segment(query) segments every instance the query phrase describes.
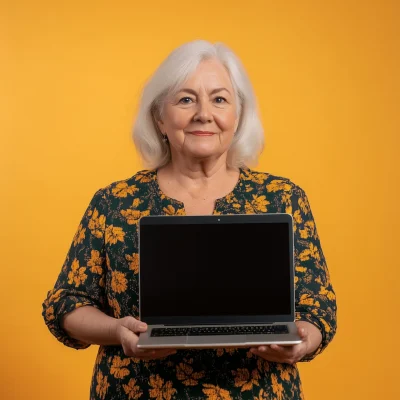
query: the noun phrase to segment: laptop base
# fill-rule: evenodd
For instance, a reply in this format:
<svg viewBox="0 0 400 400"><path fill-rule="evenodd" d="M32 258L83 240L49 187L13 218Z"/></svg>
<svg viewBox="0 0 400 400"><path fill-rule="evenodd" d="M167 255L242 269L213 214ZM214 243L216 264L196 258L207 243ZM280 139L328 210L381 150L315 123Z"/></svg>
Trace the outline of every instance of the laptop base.
<svg viewBox="0 0 400 400"><path fill-rule="evenodd" d="M165 328L165 325L149 325L147 331L140 334L137 348L149 349L172 348L178 349L197 348L210 348L233 347L253 347L270 344L293 345L301 343L301 340L297 333L297 328L294 322L279 323L288 327L288 333L276 334L252 334L224 335L212 336L214 335L196 336L189 336L155 337L151 336L152 329ZM168 328L185 328L182 326L168 326ZM269 323L269 326L274 325Z"/></svg>

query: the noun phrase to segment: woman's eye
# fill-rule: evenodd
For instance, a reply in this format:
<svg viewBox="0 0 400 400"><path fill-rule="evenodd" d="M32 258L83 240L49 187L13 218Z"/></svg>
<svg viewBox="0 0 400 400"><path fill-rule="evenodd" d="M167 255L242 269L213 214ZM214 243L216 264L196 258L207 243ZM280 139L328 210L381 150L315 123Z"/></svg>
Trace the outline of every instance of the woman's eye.
<svg viewBox="0 0 400 400"><path fill-rule="evenodd" d="M189 97L185 97L181 99L180 98L179 103L186 104L191 104L189 103L193 100Z"/></svg>
<svg viewBox="0 0 400 400"><path fill-rule="evenodd" d="M221 103L226 102L226 99L222 97L217 97L214 99L218 102L216 103Z"/></svg>

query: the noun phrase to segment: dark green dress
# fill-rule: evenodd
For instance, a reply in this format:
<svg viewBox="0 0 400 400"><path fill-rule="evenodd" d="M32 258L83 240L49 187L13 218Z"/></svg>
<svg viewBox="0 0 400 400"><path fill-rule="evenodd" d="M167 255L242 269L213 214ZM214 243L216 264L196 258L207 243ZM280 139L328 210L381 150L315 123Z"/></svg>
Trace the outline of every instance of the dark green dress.
<svg viewBox="0 0 400 400"><path fill-rule="evenodd" d="M62 316L78 307L88 305L93 306L116 318L128 316L138 317L138 221L144 215L185 215L184 204L164 195L158 186L156 170L145 170L137 173L129 179L115 182L96 192L85 213L78 228L55 286L48 294L43 305L43 317L52 334L65 345L78 349L85 349L87 345L71 338L60 328L60 320ZM175 354L160 360L146 362L125 356L120 346L100 346L94 369L90 395L90 399L223 399L303 399L299 373L296 365L268 362L243 349L180 350ZM295 249L296 319L307 321L315 325L322 333L323 340L316 352L304 361L309 361L322 351L332 339L336 330L336 302L327 267L308 200L304 191L288 179L241 168L239 181L233 191L223 198L216 200L214 214L291 213L294 220Z"/></svg>

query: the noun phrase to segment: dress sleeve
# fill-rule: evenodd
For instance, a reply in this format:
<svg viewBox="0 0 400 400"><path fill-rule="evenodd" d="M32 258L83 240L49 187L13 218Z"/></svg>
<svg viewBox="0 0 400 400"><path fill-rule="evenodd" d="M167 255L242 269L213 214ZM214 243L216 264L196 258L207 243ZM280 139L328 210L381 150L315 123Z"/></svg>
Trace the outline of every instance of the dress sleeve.
<svg viewBox="0 0 400 400"><path fill-rule="evenodd" d="M336 298L331 281L325 258L322 249L316 226L308 199L303 189L297 186L294 192L292 200L292 210L294 226L295 268L295 281L296 287L295 300L296 320L301 320L309 322L316 326L320 331L322 335L322 342L316 351L312 354L302 359L302 361L310 361L323 351L333 338L336 332Z"/></svg>
<svg viewBox="0 0 400 400"><path fill-rule="evenodd" d="M105 274L106 270L105 263L105 243L104 239L106 216L103 189L99 189L94 195L81 220L60 273L53 289L49 291L43 303L43 310L42 315L49 330L57 339L65 345L77 349L84 349L91 345L69 337L60 325L62 317L73 310L83 306L92 306L103 310L105 303Z"/></svg>

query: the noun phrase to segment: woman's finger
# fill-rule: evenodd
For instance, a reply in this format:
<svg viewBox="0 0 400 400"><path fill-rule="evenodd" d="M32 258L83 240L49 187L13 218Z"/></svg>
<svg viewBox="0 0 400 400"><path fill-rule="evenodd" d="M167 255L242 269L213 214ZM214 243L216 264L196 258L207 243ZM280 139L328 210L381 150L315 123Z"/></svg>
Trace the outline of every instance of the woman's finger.
<svg viewBox="0 0 400 400"><path fill-rule="evenodd" d="M271 350L277 354L288 359L300 359L306 354L307 346L306 342L302 342L302 343L292 346L276 345L272 345L274 346Z"/></svg>
<svg viewBox="0 0 400 400"><path fill-rule="evenodd" d="M282 355L276 354L275 354L268 349L261 351L257 348L254 348L250 349L250 351L257 356L258 356L268 361L275 362L286 362L288 361L281 356Z"/></svg>
<svg viewBox="0 0 400 400"><path fill-rule="evenodd" d="M306 329L302 327L298 327L298 334L302 340L303 341L307 340L309 334L307 330Z"/></svg>
<svg viewBox="0 0 400 400"><path fill-rule="evenodd" d="M135 333L141 333L146 331L147 329L147 324L132 317L126 317L123 323L123 325L131 331Z"/></svg>
<svg viewBox="0 0 400 400"><path fill-rule="evenodd" d="M297 345L289 346L285 346L276 344L272 344L267 346L265 345L257 347L260 352L265 352L269 349L274 352L278 352L280 354L284 354L288 355L292 354L295 349L296 346L299 346Z"/></svg>
<svg viewBox="0 0 400 400"><path fill-rule="evenodd" d="M275 344L273 344L270 346L271 350L272 350L281 354L290 355L296 352L297 348L298 345L288 346L281 345Z"/></svg>
<svg viewBox="0 0 400 400"><path fill-rule="evenodd" d="M258 348L252 348L250 351L254 354L259 356L268 361L286 363L292 364L300 360L304 354L304 349L301 348L305 345L302 343L291 347L287 346L275 345L277 344L266 346L261 346Z"/></svg>

